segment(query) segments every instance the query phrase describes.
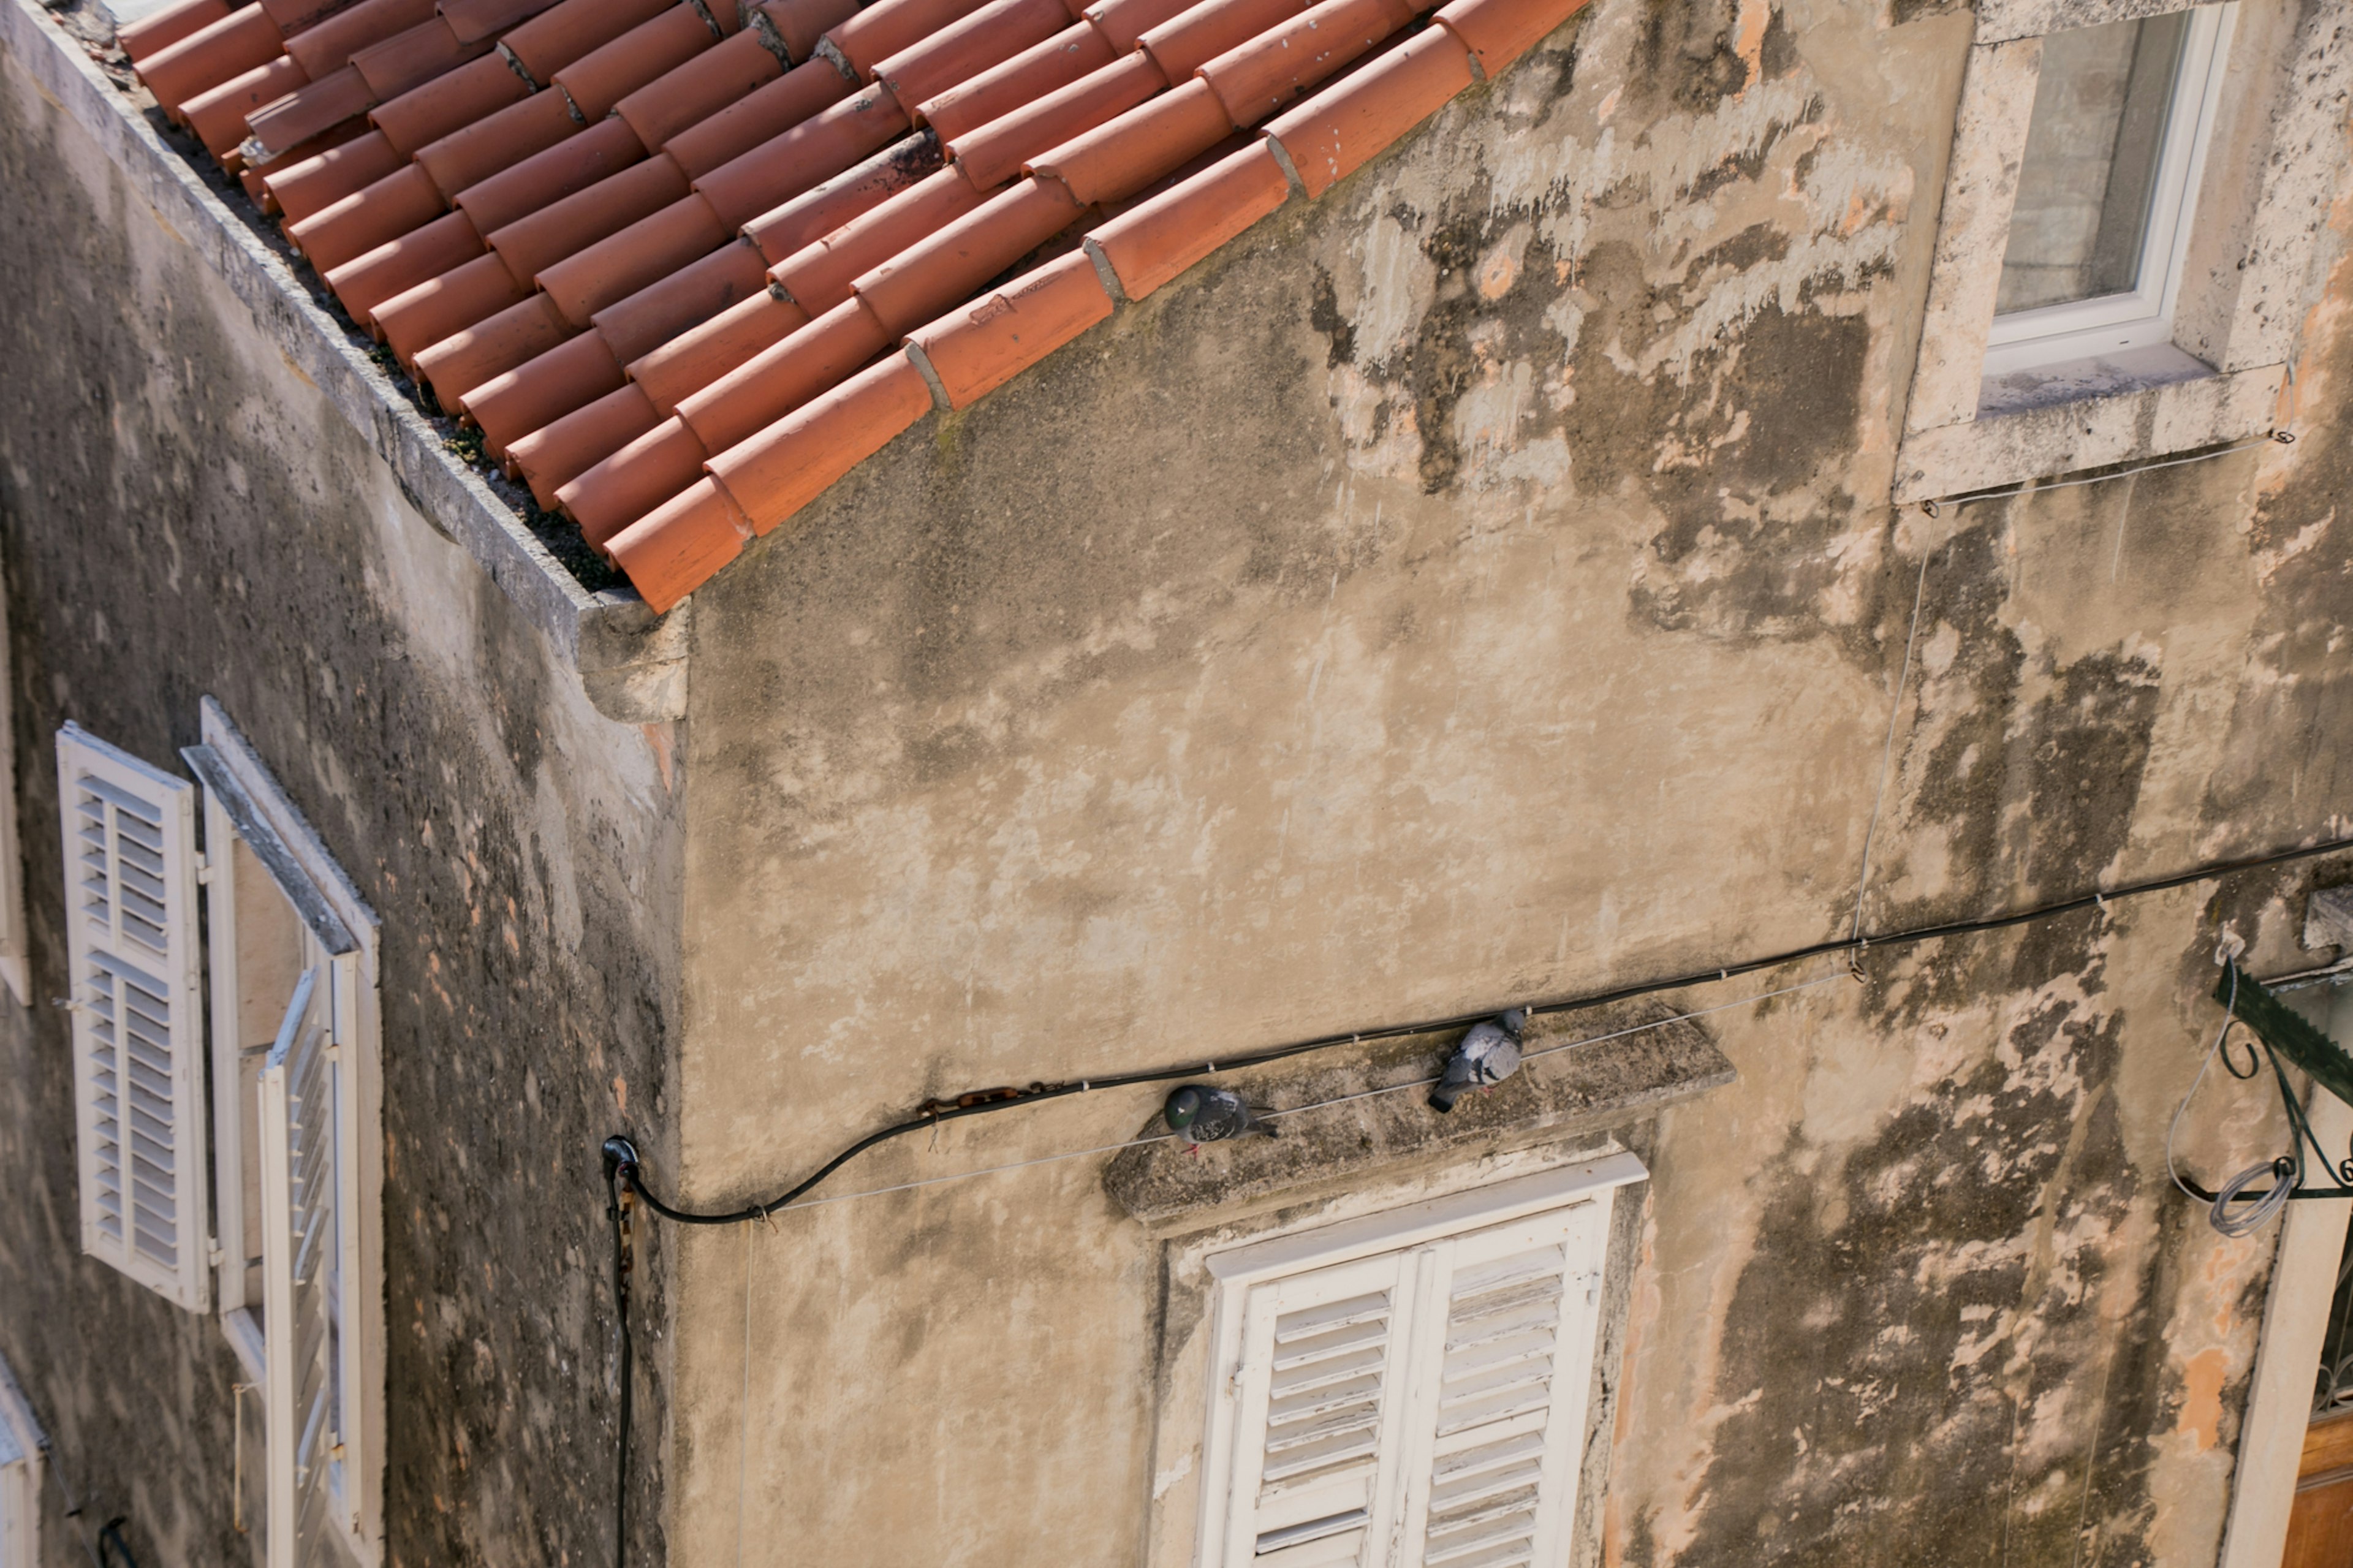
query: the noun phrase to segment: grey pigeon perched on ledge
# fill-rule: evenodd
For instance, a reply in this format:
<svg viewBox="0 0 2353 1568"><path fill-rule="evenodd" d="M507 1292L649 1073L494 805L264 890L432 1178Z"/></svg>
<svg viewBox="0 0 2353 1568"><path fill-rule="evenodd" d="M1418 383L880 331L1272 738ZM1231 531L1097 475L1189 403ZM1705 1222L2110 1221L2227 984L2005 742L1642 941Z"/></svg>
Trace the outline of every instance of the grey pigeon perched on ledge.
<svg viewBox="0 0 2353 1568"><path fill-rule="evenodd" d="M1428 1103L1440 1112L1451 1112L1459 1096L1473 1089L1483 1089L1505 1079L1517 1070L1522 1058L1522 1038L1528 1015L1525 1008L1515 1008L1472 1026L1444 1067L1441 1079L1430 1094Z"/></svg>
<svg viewBox="0 0 2353 1568"><path fill-rule="evenodd" d="M1255 1131L1276 1137L1276 1131L1233 1091L1214 1086L1185 1085L1169 1094L1163 1111L1168 1126L1191 1148Z"/></svg>

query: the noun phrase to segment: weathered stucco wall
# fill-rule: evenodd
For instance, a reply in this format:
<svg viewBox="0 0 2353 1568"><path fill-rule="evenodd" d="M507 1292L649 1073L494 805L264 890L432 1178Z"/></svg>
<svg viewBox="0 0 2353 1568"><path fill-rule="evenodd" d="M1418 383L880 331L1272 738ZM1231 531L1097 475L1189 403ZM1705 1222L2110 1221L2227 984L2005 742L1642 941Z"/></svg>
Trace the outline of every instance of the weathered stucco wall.
<svg viewBox="0 0 2353 1568"><path fill-rule="evenodd" d="M614 1373L597 1142L626 1104L659 1118L669 1103L678 887L672 771L648 735L598 717L537 631L461 548L427 523L345 419L296 371L236 295L11 57L0 71L0 504L35 994L67 990L52 731L66 717L167 768L197 735L199 697L220 699L382 918L390 1563L602 1563L609 1553ZM233 1355L217 1330L79 1255L67 1017L46 1007L0 1024L12 1091L0 1105L0 1336L74 1485L94 1495L81 1535L117 1513L143 1563L228 1564L250 1558L231 1525ZM51 1494L44 1532L48 1563L89 1561ZM259 1463L257 1409L248 1401L247 1464Z"/></svg>
<svg viewBox="0 0 2353 1568"><path fill-rule="evenodd" d="M2300 444L1930 518L1886 504L1970 17L1947 6L1599 0L1579 23L1314 206L1296 205L962 416L927 420L696 596L681 1170L659 1175L707 1203L766 1194L928 1095L1175 1060L1711 967L1849 931L1898 676L1912 646L1863 916L1874 931L1992 911L2345 830L2345 731L2347 277L2306 326ZM2022 931L1873 955L1868 976L1710 1019L1743 1081L1660 1118L1600 1557L1633 1565L1755 1562L2197 1563L2218 1542L2269 1250L2221 1239L2163 1186L2163 1131L2205 1042L2216 919L2256 943L2258 969L2300 966L2287 918L2306 880L2346 868L2241 879ZM1155 1447L1163 1245L1105 1194L1100 1155L781 1215L775 1227L682 1237L673 1542L682 1562L1136 1563L1166 1539L1191 1460ZM868 1155L831 1184L842 1194L1120 1142L1147 1124L1156 1096L1135 1090L968 1122ZM2184 1155L2209 1175L2270 1149L2259 1101L2218 1100L2188 1124ZM1306 1097L1305 1071L1258 1076L1274 1104ZM1755 994L1761 979L1685 993L1702 1007Z"/></svg>

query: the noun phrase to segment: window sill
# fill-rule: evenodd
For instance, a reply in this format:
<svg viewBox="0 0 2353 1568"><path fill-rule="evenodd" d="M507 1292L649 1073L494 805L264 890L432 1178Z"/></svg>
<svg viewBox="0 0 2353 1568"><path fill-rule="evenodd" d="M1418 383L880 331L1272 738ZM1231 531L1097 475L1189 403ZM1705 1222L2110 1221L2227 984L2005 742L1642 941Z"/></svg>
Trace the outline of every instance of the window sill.
<svg viewBox="0 0 2353 1568"><path fill-rule="evenodd" d="M1634 1027L1638 1031L1587 1049L1533 1058L1514 1076L1490 1091L1465 1097L1450 1115L1430 1110L1420 1088L1405 1088L1282 1118L1279 1138L1250 1137L1204 1147L1196 1154L1166 1139L1123 1152L1105 1173L1106 1190L1133 1216L1148 1224L1191 1218L1213 1207L1298 1194L1425 1158L1451 1163L1469 1155L1626 1125L1736 1079L1736 1070L1704 1026L1656 1004L1623 1005L1533 1026L1528 1041L1531 1050ZM1238 1087L1254 1100L1272 1105L1331 1100L1428 1079L1443 1058L1451 1037L1420 1037L1377 1048L1358 1064Z"/></svg>
<svg viewBox="0 0 2353 1568"><path fill-rule="evenodd" d="M1999 375L1989 374L1981 380L1976 417L1978 421L2094 398L2119 395L2213 375L2213 368L2170 343L2160 343Z"/></svg>
<svg viewBox="0 0 2353 1568"><path fill-rule="evenodd" d="M1999 412L1986 411L1974 420L1912 432L1901 445L1893 499L1902 504L2177 453L2257 436L2273 427L2284 367L2274 365L2151 383L2146 366L2126 390L2099 391L2058 401L2036 401L2008 386L2021 377L2004 378L2004 398L2020 397ZM2049 398L2061 395L2048 370L2035 377ZM2094 390L2103 383L2089 377L2080 384ZM2134 356L2122 354L2109 363L2119 364Z"/></svg>

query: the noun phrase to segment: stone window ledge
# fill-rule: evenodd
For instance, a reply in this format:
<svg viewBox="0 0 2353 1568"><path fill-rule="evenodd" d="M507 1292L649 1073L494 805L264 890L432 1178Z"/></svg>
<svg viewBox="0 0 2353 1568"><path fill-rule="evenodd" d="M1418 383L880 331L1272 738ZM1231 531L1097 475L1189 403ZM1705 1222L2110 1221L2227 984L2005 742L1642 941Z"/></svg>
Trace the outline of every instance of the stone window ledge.
<svg viewBox="0 0 2353 1568"><path fill-rule="evenodd" d="M2274 426L2285 367L2271 365L2223 374L2210 374L2091 396L2076 395L2009 412L1990 412L1968 422L1912 432L1901 446L1894 498L1899 504L1935 499L2188 451L2260 436Z"/></svg>
<svg viewBox="0 0 2353 1568"><path fill-rule="evenodd" d="M111 159L158 222L194 248L247 307L257 331L272 342L391 468L410 501L427 522L464 548L577 673L597 710L618 721L641 724L681 717L684 710L687 611L659 618L632 589L589 592L535 539L511 509L443 447L440 436L353 345L287 267L227 209L87 55L77 39L32 0L0 0L0 50Z"/></svg>
<svg viewBox="0 0 2353 1568"><path fill-rule="evenodd" d="M1513 1078L1491 1090L1464 1097L1450 1115L1432 1111L1419 1089L1406 1088L1280 1118L1278 1138L1251 1136L1191 1152L1168 1140L1122 1152L1105 1172L1106 1191L1131 1216L1155 1226L1230 1218L1230 1211L1307 1198L1315 1190L1358 1185L1370 1172L1388 1179L1420 1165L1448 1166L1474 1155L1562 1142L1644 1121L1663 1108L1733 1082L1737 1073L1704 1026L1654 1000L1583 1012L1531 1025L1529 1049L1634 1028L1640 1031L1530 1060ZM1318 1068L1277 1067L1239 1089L1254 1103L1275 1108L1324 1102L1431 1079L1453 1042L1451 1035L1418 1037L1370 1047L1356 1061ZM1156 1117L1146 1131L1163 1131Z"/></svg>

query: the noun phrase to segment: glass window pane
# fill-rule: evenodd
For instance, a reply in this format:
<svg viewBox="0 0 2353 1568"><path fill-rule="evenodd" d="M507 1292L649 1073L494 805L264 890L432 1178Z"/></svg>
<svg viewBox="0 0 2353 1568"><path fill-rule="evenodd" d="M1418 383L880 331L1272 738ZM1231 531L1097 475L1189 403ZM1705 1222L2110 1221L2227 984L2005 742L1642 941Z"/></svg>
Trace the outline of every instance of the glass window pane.
<svg viewBox="0 0 2353 1568"><path fill-rule="evenodd" d="M2147 221L2189 19L2187 12L2060 32L2044 39L2040 76L1997 298L1998 314L2126 293L2138 285Z"/></svg>

